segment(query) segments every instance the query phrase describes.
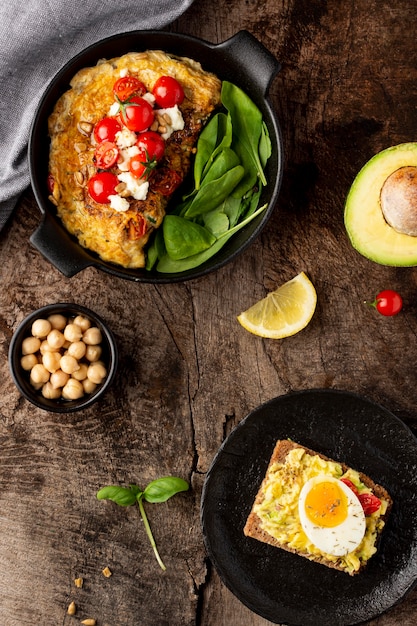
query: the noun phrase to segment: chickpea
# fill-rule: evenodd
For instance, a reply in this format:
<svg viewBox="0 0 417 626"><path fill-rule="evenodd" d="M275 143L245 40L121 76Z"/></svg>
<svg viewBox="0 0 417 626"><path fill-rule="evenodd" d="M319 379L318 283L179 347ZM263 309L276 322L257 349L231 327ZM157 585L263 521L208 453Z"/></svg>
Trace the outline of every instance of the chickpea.
<svg viewBox="0 0 417 626"><path fill-rule="evenodd" d="M86 363L81 363L78 365L80 365L79 369L75 371L70 375L77 380L81 381L87 378L88 367Z"/></svg>
<svg viewBox="0 0 417 626"><path fill-rule="evenodd" d="M62 389L62 397L67 400L73 400L81 398L84 394L84 389L82 383L72 378L70 378L66 384Z"/></svg>
<svg viewBox="0 0 417 626"><path fill-rule="evenodd" d="M59 399L61 396L61 390L58 388L54 388L50 381L47 381L42 387L42 395L47 399L53 399L51 400Z"/></svg>
<svg viewBox="0 0 417 626"><path fill-rule="evenodd" d="M36 355L32 353L33 354L28 354L23 356L21 359L21 366L25 371L29 371L38 363L38 359Z"/></svg>
<svg viewBox="0 0 417 626"><path fill-rule="evenodd" d="M88 345L86 348L85 357L88 361L92 362L97 361L101 358L102 350L101 346L97 345Z"/></svg>
<svg viewBox="0 0 417 626"><path fill-rule="evenodd" d="M73 323L78 325L82 330L83 332L88 329L91 325L91 321L87 318L81 315L79 315L74 318Z"/></svg>
<svg viewBox="0 0 417 626"><path fill-rule="evenodd" d="M62 331L65 327L67 323L67 320L65 316L61 314L53 314L48 317L48 321L51 323L51 327Z"/></svg>
<svg viewBox="0 0 417 626"><path fill-rule="evenodd" d="M102 382L106 375L107 371L104 365L100 360L89 365L87 375L88 379L94 383L98 384Z"/></svg>
<svg viewBox="0 0 417 626"><path fill-rule="evenodd" d="M32 336L25 338L22 342L22 354L25 355L32 354L36 353L39 349L41 344L40 339Z"/></svg>
<svg viewBox="0 0 417 626"><path fill-rule="evenodd" d="M43 355L42 359L42 363L47 370L52 373L60 368L60 360L61 356L59 352L52 351L48 351Z"/></svg>
<svg viewBox="0 0 417 626"><path fill-rule="evenodd" d="M52 327L50 321L43 319L38 319L33 322L31 329L32 336L39 338L45 338L51 330Z"/></svg>
<svg viewBox="0 0 417 626"><path fill-rule="evenodd" d="M58 350L54 348L48 343L48 342L46 339L41 342L39 350L41 355L43 355L47 352L53 352Z"/></svg>
<svg viewBox="0 0 417 626"><path fill-rule="evenodd" d="M88 345L97 345L101 343L102 339L102 335L100 329L96 327L91 327L84 332L83 337L83 341Z"/></svg>
<svg viewBox="0 0 417 626"><path fill-rule="evenodd" d="M65 355L60 358L60 367L62 371L68 374L72 374L74 372L79 369L80 366L77 360L73 356L67 355Z"/></svg>
<svg viewBox="0 0 417 626"><path fill-rule="evenodd" d="M51 374L50 379L51 384L55 389L64 387L64 385L68 382L69 378L69 374L65 373L60 369Z"/></svg>
<svg viewBox="0 0 417 626"><path fill-rule="evenodd" d="M71 342L78 342L82 337L82 329L77 324L71 323L65 327L64 331L64 335L65 339Z"/></svg>
<svg viewBox="0 0 417 626"><path fill-rule="evenodd" d="M48 335L47 337L47 341L51 348L56 349L60 349L63 345L65 341L65 338L62 332L57 329L52 329Z"/></svg>
<svg viewBox="0 0 417 626"><path fill-rule="evenodd" d="M97 387L97 384L91 381L91 380L87 378L82 381L84 392L90 394L94 392Z"/></svg>
<svg viewBox="0 0 417 626"><path fill-rule="evenodd" d="M78 360L82 359L86 354L87 347L85 343L82 341L77 341L75 342L70 344L68 348L67 355L68 353L71 357L72 356Z"/></svg>
<svg viewBox="0 0 417 626"><path fill-rule="evenodd" d="M38 363L31 369L30 375L31 381L36 384L41 383L45 383L49 380L50 372L45 368L43 364Z"/></svg>

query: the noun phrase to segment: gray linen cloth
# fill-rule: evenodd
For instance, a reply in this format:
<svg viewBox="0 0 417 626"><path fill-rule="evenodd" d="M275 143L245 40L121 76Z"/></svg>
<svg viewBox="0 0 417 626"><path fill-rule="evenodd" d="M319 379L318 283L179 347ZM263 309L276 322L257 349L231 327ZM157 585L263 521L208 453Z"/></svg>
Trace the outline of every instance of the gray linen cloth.
<svg viewBox="0 0 417 626"><path fill-rule="evenodd" d="M0 176L0 230L5 225L20 195L30 185L27 158L27 145L31 123L38 103L46 87L60 67L81 50L94 42L117 33L135 30L146 30L162 28L177 18L192 4L193 0L80 0L73 2L66 0L9 0L0 4L0 141L1 153Z"/></svg>

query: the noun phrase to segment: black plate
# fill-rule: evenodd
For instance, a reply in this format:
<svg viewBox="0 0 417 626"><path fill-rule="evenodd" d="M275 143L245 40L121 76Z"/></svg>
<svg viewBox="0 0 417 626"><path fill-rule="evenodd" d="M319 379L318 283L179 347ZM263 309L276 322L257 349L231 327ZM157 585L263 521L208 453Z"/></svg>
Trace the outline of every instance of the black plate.
<svg viewBox="0 0 417 626"><path fill-rule="evenodd" d="M214 459L206 478L202 497L201 514L204 537L208 554L225 585L251 610L272 622L306 626L341 626L356 624L374 618L401 600L417 581L417 440L405 424L385 409L357 395L337 390L310 390L278 397L255 409L236 427L225 441ZM244 536L243 528L266 469L276 441L288 438L363 472L388 489L395 501L377 553L359 575L351 576Z"/></svg>

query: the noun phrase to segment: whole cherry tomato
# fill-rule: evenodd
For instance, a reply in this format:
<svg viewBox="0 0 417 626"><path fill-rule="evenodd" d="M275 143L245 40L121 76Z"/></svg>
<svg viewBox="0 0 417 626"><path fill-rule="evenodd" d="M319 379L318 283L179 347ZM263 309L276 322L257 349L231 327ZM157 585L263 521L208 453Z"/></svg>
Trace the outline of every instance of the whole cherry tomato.
<svg viewBox="0 0 417 626"><path fill-rule="evenodd" d="M138 96L133 96L128 102L122 105L121 112L122 121L129 130L137 132L143 131L151 126L151 125L154 120L154 112L152 106L144 99Z"/></svg>
<svg viewBox="0 0 417 626"><path fill-rule="evenodd" d="M376 298L372 304L377 310L381 314L385 316L393 316L397 314L401 311L403 304L402 298L399 293L393 290L383 290L377 294Z"/></svg>
<svg viewBox="0 0 417 626"><path fill-rule="evenodd" d="M105 117L96 124L94 128L94 137L97 143L100 143L104 141L109 141L114 142L116 138L116 133L121 130L121 126L117 119L112 117Z"/></svg>
<svg viewBox="0 0 417 626"><path fill-rule="evenodd" d="M145 150L147 154L149 159L156 159L158 162L164 154L165 150L165 142L162 136L158 132L150 131L146 131L139 134L136 144L141 150Z"/></svg>
<svg viewBox="0 0 417 626"><path fill-rule="evenodd" d="M116 144L110 141L103 141L97 145L95 152L95 160L97 168L102 169L108 169L114 166L119 156L119 150Z"/></svg>
<svg viewBox="0 0 417 626"><path fill-rule="evenodd" d="M115 188L120 182L116 175L110 172L100 172L95 175L89 180L88 187L88 191L92 199L97 202L103 204L109 204L110 202L109 196L116 194Z"/></svg>
<svg viewBox="0 0 417 626"><path fill-rule="evenodd" d="M154 95L156 103L162 108L171 108L177 104L181 104L184 98L184 92L182 87L176 79L170 76L161 76L156 82L152 90L152 94Z"/></svg>
<svg viewBox="0 0 417 626"><path fill-rule="evenodd" d="M157 163L155 159L150 158L146 151L142 149L139 153L131 158L129 162L129 169L131 173L135 178L139 179L148 180L152 173Z"/></svg>
<svg viewBox="0 0 417 626"><path fill-rule="evenodd" d="M166 167L161 167L156 170L154 175L152 179L152 189L157 192L164 196L170 196L178 187L182 181L181 176L177 172Z"/></svg>
<svg viewBox="0 0 417 626"><path fill-rule="evenodd" d="M381 500L373 494L367 493L363 494L359 494L358 498L361 503L365 516L368 516L379 509L381 505Z"/></svg>
<svg viewBox="0 0 417 626"><path fill-rule="evenodd" d="M133 76L127 76L119 78L115 83L113 87L113 92L116 97L122 102L127 101L131 96L136 95L140 96L146 93L147 90L144 84L137 78Z"/></svg>

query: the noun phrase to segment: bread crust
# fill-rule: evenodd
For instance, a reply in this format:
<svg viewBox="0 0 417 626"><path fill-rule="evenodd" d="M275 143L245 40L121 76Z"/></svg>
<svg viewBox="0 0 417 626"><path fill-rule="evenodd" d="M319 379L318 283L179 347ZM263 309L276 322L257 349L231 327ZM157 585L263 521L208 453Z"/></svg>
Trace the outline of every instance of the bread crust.
<svg viewBox="0 0 417 626"><path fill-rule="evenodd" d="M262 528L260 519L254 510L254 507L262 502L264 498L263 488L267 480L272 465L279 463L284 463L287 456L290 451L297 448L302 448L306 454L313 456L318 456L326 461L337 462L345 472L352 468L342 462L337 461L290 440L279 440L276 444L269 462L266 473L256 497L250 513L244 527L244 534L260 541L307 558L312 561L320 563L330 568L345 572L346 570L336 562L330 561L323 556L321 557L304 552L299 551L285 544L280 542ZM383 486L376 483L368 476L362 472L358 472L361 482L372 491L375 496L388 502L387 510L384 515L381 515L380 519L386 522L390 514L393 502L391 496ZM364 562L359 569L350 574L355 575L361 572L366 566L367 562ZM382 529L377 534L376 545L379 541Z"/></svg>

